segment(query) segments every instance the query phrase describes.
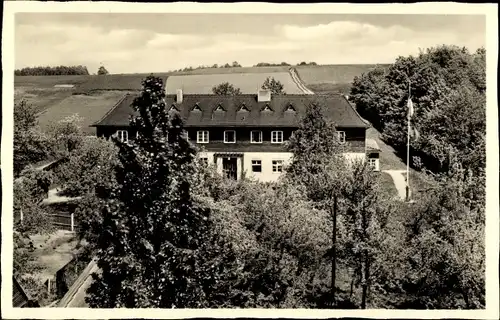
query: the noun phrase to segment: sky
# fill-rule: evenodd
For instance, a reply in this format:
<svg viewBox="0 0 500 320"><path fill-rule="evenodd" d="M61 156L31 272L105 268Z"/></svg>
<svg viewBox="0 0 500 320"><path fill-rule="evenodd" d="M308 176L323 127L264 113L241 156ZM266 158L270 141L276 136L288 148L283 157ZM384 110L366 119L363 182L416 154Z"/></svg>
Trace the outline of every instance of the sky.
<svg viewBox="0 0 500 320"><path fill-rule="evenodd" d="M236 61L243 66L251 66L260 62L279 63L283 61L293 64L303 61L313 61L319 64L355 64L392 63L397 57L418 54L419 50L442 44L465 46L473 51L482 46L486 46L486 34L485 15L452 15L310 14L242 14L116 13L17 13L15 17L15 68L44 65L86 65L92 74L103 64L110 73L138 73L161 72L192 66L232 63Z"/></svg>

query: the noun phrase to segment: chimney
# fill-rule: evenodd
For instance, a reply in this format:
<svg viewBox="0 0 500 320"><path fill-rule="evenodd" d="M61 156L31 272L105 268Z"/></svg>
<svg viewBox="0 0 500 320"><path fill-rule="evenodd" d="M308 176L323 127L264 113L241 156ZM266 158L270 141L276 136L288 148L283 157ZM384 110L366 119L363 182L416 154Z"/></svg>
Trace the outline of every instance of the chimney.
<svg viewBox="0 0 500 320"><path fill-rule="evenodd" d="M177 89L176 91L177 95L176 102L178 103L182 103L183 99L183 94L182 89Z"/></svg>
<svg viewBox="0 0 500 320"><path fill-rule="evenodd" d="M269 90L259 89L257 94L257 98L258 102L267 102L271 101L271 91Z"/></svg>

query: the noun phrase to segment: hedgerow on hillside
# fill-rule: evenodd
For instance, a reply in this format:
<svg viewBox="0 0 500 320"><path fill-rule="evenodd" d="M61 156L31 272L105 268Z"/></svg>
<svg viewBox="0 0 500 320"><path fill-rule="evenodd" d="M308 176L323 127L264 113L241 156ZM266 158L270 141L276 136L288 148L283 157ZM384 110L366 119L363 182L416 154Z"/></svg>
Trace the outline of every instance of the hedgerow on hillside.
<svg viewBox="0 0 500 320"><path fill-rule="evenodd" d="M17 76L38 76L61 75L90 75L86 66L79 65L77 66L53 66L55 67L47 66L27 67L20 69L16 69L14 73L16 77Z"/></svg>

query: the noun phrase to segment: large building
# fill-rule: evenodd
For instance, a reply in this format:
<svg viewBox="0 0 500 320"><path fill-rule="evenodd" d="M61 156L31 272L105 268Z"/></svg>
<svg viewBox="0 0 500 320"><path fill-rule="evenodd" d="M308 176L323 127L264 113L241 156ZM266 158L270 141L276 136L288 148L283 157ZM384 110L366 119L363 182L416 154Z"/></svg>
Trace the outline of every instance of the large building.
<svg viewBox="0 0 500 320"><path fill-rule="evenodd" d="M165 101L169 110L179 112L185 123L185 127L189 139L201 148L200 157L209 164L215 164L219 172L225 172L228 176L237 179L244 173L261 181L276 181L284 167L291 158L292 154L286 151L284 143L298 127L300 119L304 114L308 105L317 104L325 106L325 118L335 122L339 140L346 145L346 157L367 159L375 171L379 168L377 148L368 148L366 141L366 130L368 126L343 95L271 95L270 91L260 90L256 95L248 94L228 96L201 94L184 95L179 89L176 95L167 95ZM124 96L102 119L94 124L98 138L116 135L123 140L132 139L137 135L129 125L129 118L136 113L131 106L135 96L130 94Z"/></svg>

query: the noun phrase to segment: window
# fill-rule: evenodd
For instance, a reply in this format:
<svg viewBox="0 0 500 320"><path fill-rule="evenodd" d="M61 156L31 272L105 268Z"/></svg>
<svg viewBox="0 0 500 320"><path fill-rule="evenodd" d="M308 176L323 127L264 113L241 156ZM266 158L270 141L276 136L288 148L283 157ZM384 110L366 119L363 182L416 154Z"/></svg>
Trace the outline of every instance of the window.
<svg viewBox="0 0 500 320"><path fill-rule="evenodd" d="M262 143L262 131L251 131L251 143Z"/></svg>
<svg viewBox="0 0 500 320"><path fill-rule="evenodd" d="M346 140L345 139L346 136L344 131L337 131L338 138L340 143L343 143L341 144L345 143Z"/></svg>
<svg viewBox="0 0 500 320"><path fill-rule="evenodd" d="M224 112L225 110L220 103L215 110L216 111L220 112Z"/></svg>
<svg viewBox="0 0 500 320"><path fill-rule="evenodd" d="M292 104L290 103L285 111L288 112L294 112L296 111Z"/></svg>
<svg viewBox="0 0 500 320"><path fill-rule="evenodd" d="M283 160L273 160L272 163L272 172L275 173L279 173L283 171Z"/></svg>
<svg viewBox="0 0 500 320"><path fill-rule="evenodd" d="M282 143L283 141L283 132L281 131L272 131L271 134L271 143Z"/></svg>
<svg viewBox="0 0 500 320"><path fill-rule="evenodd" d="M246 106L245 103L243 103L238 111L239 112L249 112L249 110Z"/></svg>
<svg viewBox="0 0 500 320"><path fill-rule="evenodd" d="M235 143L236 141L236 135L234 130L226 130L228 131L224 131L224 143Z"/></svg>
<svg viewBox="0 0 500 320"><path fill-rule="evenodd" d="M208 158L206 157L202 157L201 156L200 161L203 165L208 166Z"/></svg>
<svg viewBox="0 0 500 320"><path fill-rule="evenodd" d="M202 111L198 103L196 103L193 108L192 111L196 112L200 112Z"/></svg>
<svg viewBox="0 0 500 320"><path fill-rule="evenodd" d="M262 172L262 165L261 160L252 160L252 172L256 172L258 173Z"/></svg>
<svg viewBox="0 0 500 320"><path fill-rule="evenodd" d="M369 157L368 162L369 167L373 169L374 170L378 169L377 168L377 159L375 158L370 158Z"/></svg>
<svg viewBox="0 0 500 320"><path fill-rule="evenodd" d="M209 132L207 131L198 131L197 134L197 143L208 143L209 141Z"/></svg>
<svg viewBox="0 0 500 320"><path fill-rule="evenodd" d="M264 108L263 107L262 111L266 112L270 112L274 111L270 108L269 104L266 104Z"/></svg>
<svg viewBox="0 0 500 320"><path fill-rule="evenodd" d="M170 110L169 108L168 113L177 112L178 112L178 109L174 106L176 105L171 105Z"/></svg>
<svg viewBox="0 0 500 320"><path fill-rule="evenodd" d="M128 132L125 130L118 130L116 133L120 141L124 142L128 142Z"/></svg>

